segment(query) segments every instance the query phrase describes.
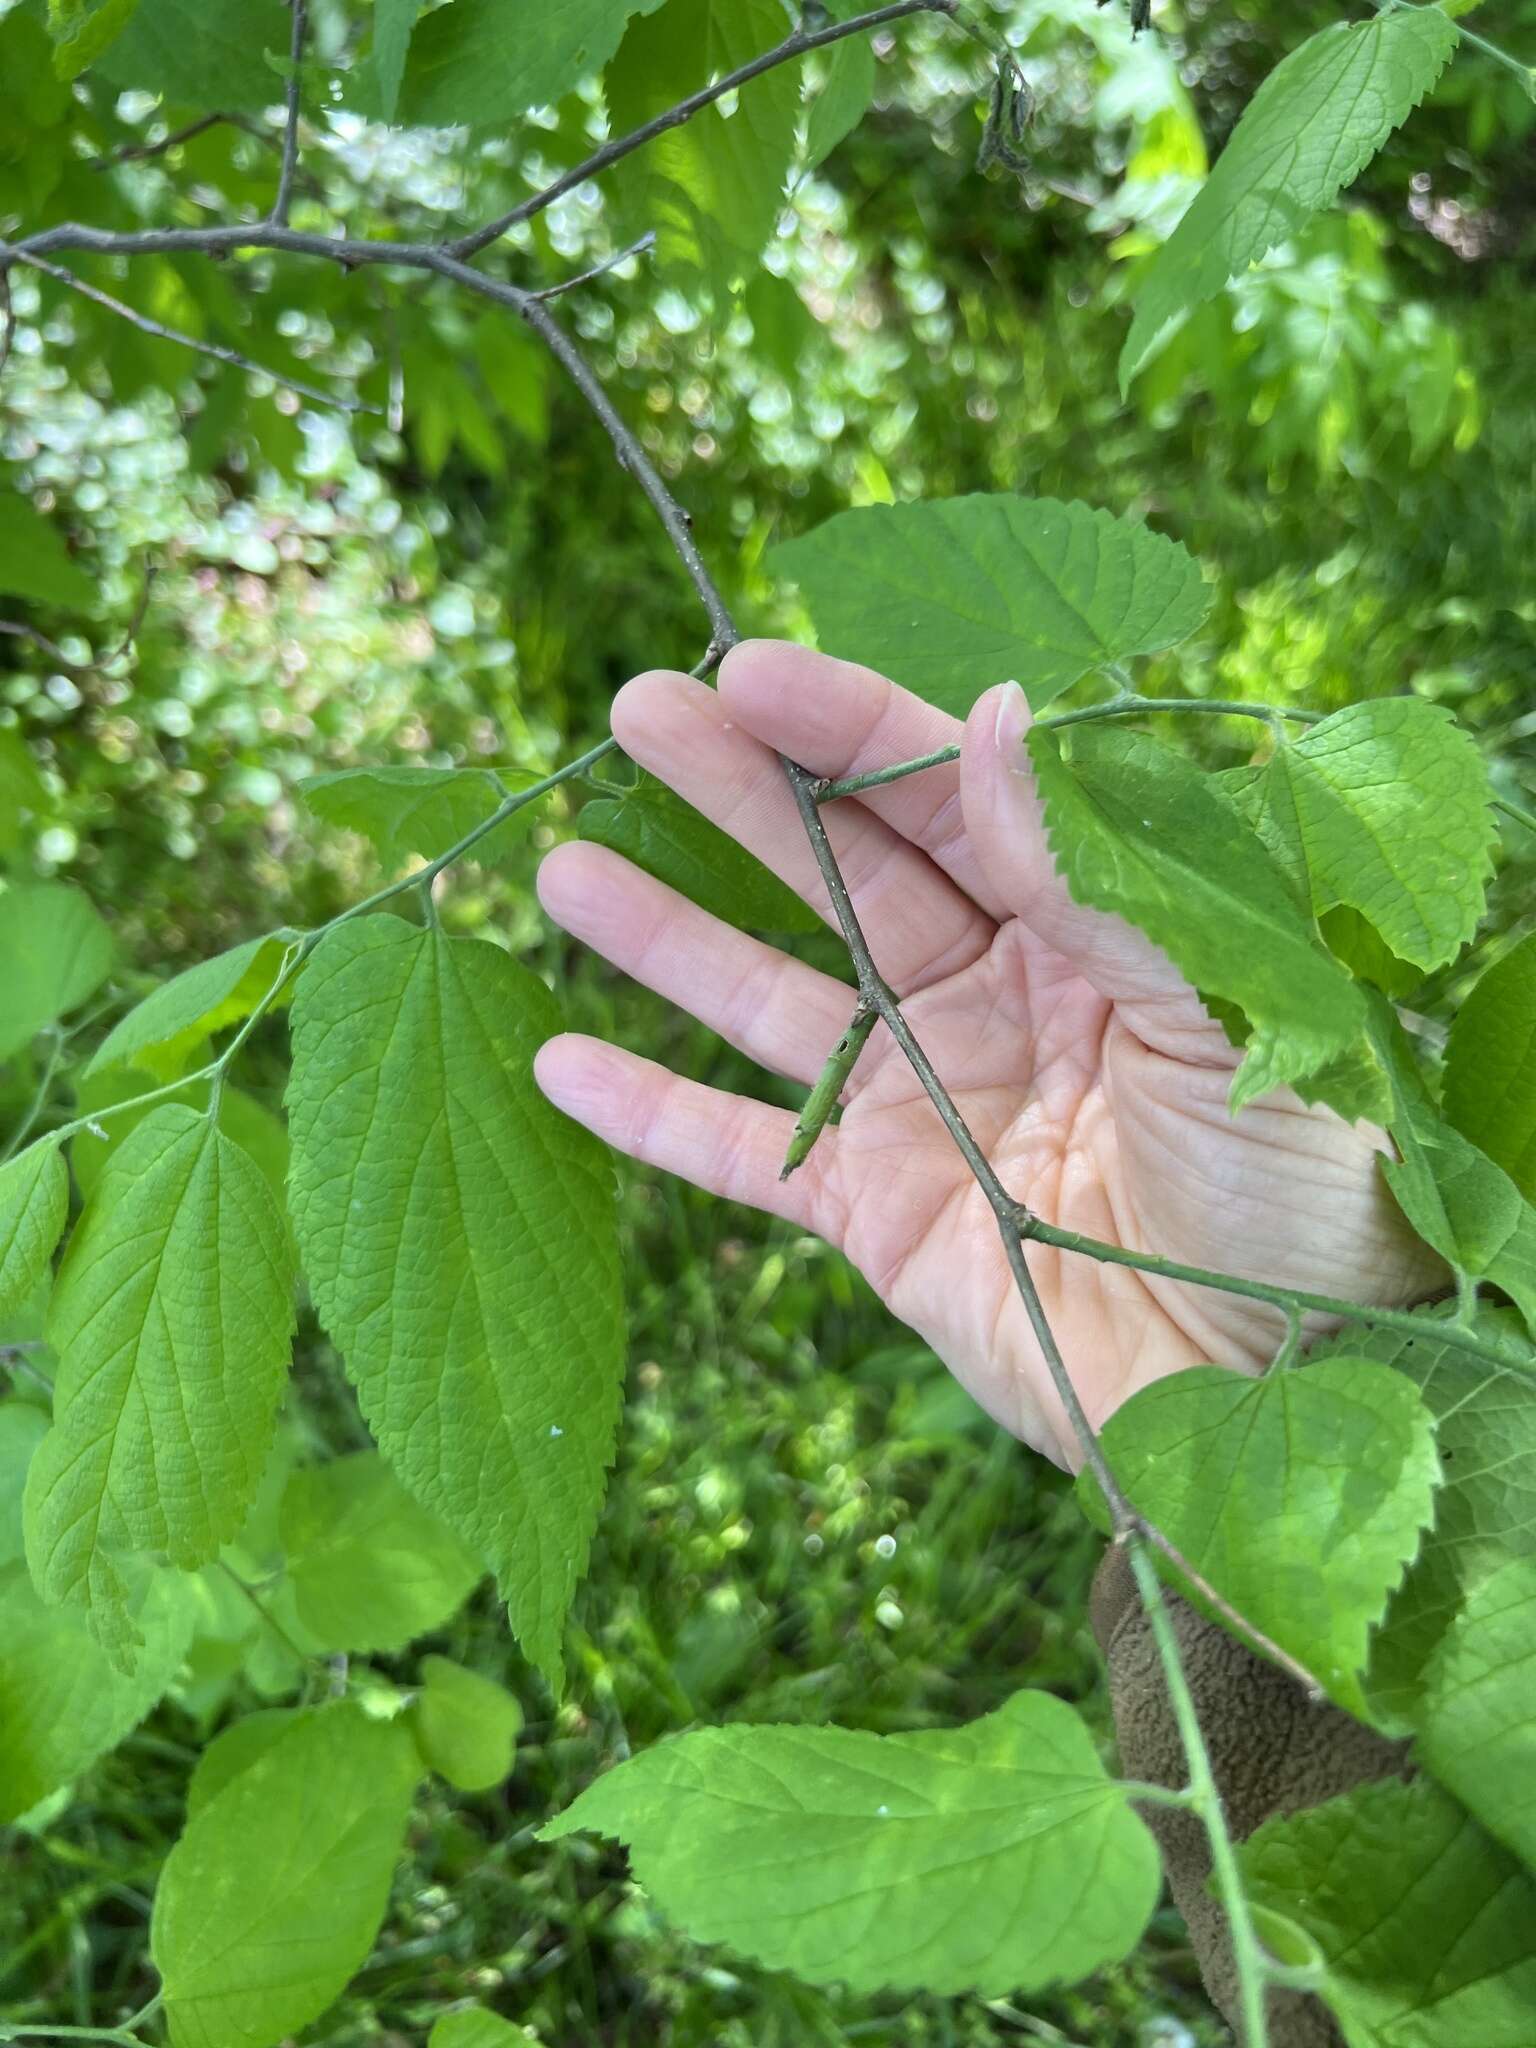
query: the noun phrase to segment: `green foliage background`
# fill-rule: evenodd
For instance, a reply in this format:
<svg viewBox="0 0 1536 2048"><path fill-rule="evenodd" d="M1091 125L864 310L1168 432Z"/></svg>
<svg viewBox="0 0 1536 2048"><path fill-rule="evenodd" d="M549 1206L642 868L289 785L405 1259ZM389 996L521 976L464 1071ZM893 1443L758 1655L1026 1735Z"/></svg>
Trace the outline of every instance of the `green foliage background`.
<svg viewBox="0 0 1536 2048"><path fill-rule="evenodd" d="M681 219L648 261L567 301L577 332L687 503L731 598L759 631L801 630L766 554L844 506L1004 488L1149 516L1216 572L1215 607L1195 640L1151 664L1147 689L1334 707L1412 686L1471 725L1505 794L1536 801L1536 366L1529 340L1536 109L1493 67L1461 63L1338 209L1196 315L1120 403L1114 381L1127 279L1268 69L1332 13L1296 3L1169 9L1148 38L1081 0L1022 0L993 10L1023 55L1038 102L1023 176L977 171L985 59L925 22L877 43L875 109L798 190L762 274L735 300L712 299ZM320 922L370 886L367 849L315 822L295 793L301 778L351 764L554 764L604 732L607 701L630 673L699 656L694 599L585 411L508 320L313 268L293 277L156 257L112 284L143 311L319 381L353 370L379 405L403 381L404 431L275 398L18 273L19 334L0 398L0 458L69 539L89 600L52 606L0 597L0 612L61 639L68 666L19 639L0 640L0 776L20 739L45 771L43 813L5 850L15 873L69 877L108 905L142 984L267 927ZM438 1648L520 1691L528 1720L507 1785L419 1804L382 1942L344 2001L302 2037L317 2048L418 2040L445 2006L480 1992L551 2044L1068 2041L1133 2048L1219 2040L1172 1918L1131 1966L1029 2007L829 1995L690 1947L630 1888L613 1848L583 1837L556 1858L532 1834L608 1756L693 1720L807 1720L890 1733L984 1715L1028 1678L1104 1714L1083 1608L1096 1545L1056 1476L997 1436L826 1249L673 1184L626 1171L623 1196L632 1351L619 1465L575 1621L577 1700L552 1712L486 1597L443 1631ZM186 1769L227 1699L211 1676L90 1773L56 1814L0 1846L0 2013L87 2024L142 1998L146 1903L181 1818ZM590 94L505 141L376 130L340 114L305 158L354 219L448 232L587 153L601 117ZM529 839L456 876L442 906L450 931L491 933L561 986L568 1016L715 1082L775 1092L732 1054L546 932L530 893L536 855L581 809L569 793ZM30 7L0 13L0 215L30 219L51 171L50 218L100 208L99 173L50 140L62 107ZM124 222L200 185L239 205L270 191L271 143L229 125L118 178ZM638 173L513 235L513 257L542 279L584 269L655 216ZM366 1440L313 1321L301 1327L295 1431L340 1452ZM126 58L120 100L92 102L103 151L151 131L156 109ZM1529 915L1536 849L1511 825L1495 901ZM1188 721L1179 742L1237 764L1245 741L1216 721ZM128 625L149 563L158 571L131 659L93 665ZM5 1071L0 1112L14 1123L36 1084L24 1060ZM1531 48L1536 4L1510 0L1498 33ZM317 50L339 49L344 13L313 8ZM231 97L258 110L280 87L231 78ZM251 1089L276 1101L275 1057Z"/></svg>

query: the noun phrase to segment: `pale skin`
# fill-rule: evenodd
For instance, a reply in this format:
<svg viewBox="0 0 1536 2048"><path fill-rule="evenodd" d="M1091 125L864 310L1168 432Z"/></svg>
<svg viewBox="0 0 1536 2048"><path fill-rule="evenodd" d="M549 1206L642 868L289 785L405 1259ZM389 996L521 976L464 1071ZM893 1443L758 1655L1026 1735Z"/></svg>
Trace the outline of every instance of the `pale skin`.
<svg viewBox="0 0 1536 2048"><path fill-rule="evenodd" d="M1225 1100L1237 1055L1168 959L1133 927L1072 902L1052 863L1024 743L1031 715L1016 685L984 694L963 727L961 760L828 805L823 815L875 960L1007 1190L1047 1220L1136 1250L1331 1296L1395 1306L1425 1298L1442 1276L1400 1219L1376 1165L1385 1136L1279 1091L1229 1118ZM600 1040L567 1033L540 1050L536 1078L551 1100L620 1151L815 1232L836 1244L997 1421L1064 1466L1082 1462L1006 1263L993 1214L900 1051L878 1025L844 1092L844 1114L789 1181L779 1180L794 1114L708 1087ZM623 749L732 835L832 922L830 908L775 750L826 776L857 775L961 740L961 725L875 673L786 643L747 642L726 657L714 688L669 671L638 676L614 700L612 727ZM766 943L730 929L606 848L570 843L544 860L538 890L548 915L619 969L680 1005L764 1067L809 1087L851 1017L850 989ZM1284 1332L1278 1310L1031 1244L1027 1259L1075 1387L1095 1427L1143 1385L1202 1362L1260 1371Z"/></svg>

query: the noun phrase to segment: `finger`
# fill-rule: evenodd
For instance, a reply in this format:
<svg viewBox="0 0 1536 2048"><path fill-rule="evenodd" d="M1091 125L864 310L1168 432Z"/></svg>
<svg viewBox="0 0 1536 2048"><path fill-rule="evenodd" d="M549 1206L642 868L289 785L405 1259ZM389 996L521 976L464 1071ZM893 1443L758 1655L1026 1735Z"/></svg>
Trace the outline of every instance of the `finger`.
<svg viewBox="0 0 1536 2048"><path fill-rule="evenodd" d="M812 1155L787 1182L778 1178L796 1121L791 1114L685 1079L648 1060L598 1039L565 1033L546 1042L535 1057L535 1079L550 1101L611 1146L631 1157L680 1176L712 1194L756 1207L838 1242L843 1220L826 1193L827 1172L836 1150L837 1131L824 1131Z"/></svg>
<svg viewBox="0 0 1536 2048"><path fill-rule="evenodd" d="M627 974L683 1008L764 1067L798 1081L812 1084L849 1020L855 994L838 981L723 923L609 849L574 841L558 848L541 863L537 890L544 909L563 928Z"/></svg>
<svg viewBox="0 0 1536 2048"><path fill-rule="evenodd" d="M1116 1002L1131 1029L1146 1043L1171 1055L1223 1065L1235 1064L1237 1056L1174 963L1146 935L1120 918L1075 902L1057 869L1047 836L1043 809L1025 742L1033 720L1022 688L1012 682L983 694L969 716L962 741L961 787L965 821L977 857L996 893L1015 915L1105 997Z"/></svg>
<svg viewBox="0 0 1536 2048"><path fill-rule="evenodd" d="M727 655L717 676L720 697L736 719L768 746L787 753L817 774L832 777L856 775L928 754L959 742L962 724L873 670L785 642L743 641ZM949 762L862 793L857 800L928 856L995 919L1004 913L970 847L961 809L959 762Z"/></svg>
<svg viewBox="0 0 1536 2048"><path fill-rule="evenodd" d="M743 728L714 690L686 675L658 671L635 678L619 692L612 709L613 730L624 749L730 834L799 893L831 925L836 921L794 801L775 753ZM991 920L917 849L860 806L831 805L826 816L828 834L877 964L899 993L908 993L971 963L985 951L995 931Z"/></svg>

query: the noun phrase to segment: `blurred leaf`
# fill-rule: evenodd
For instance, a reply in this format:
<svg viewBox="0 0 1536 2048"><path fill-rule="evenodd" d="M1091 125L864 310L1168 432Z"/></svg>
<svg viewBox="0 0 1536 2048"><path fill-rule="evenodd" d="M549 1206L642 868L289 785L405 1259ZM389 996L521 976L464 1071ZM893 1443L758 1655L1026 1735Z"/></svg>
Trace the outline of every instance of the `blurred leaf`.
<svg viewBox="0 0 1536 2048"><path fill-rule="evenodd" d="M450 2013L435 2021L428 2039L427 2048L536 2048L535 2037L522 2028L486 2010L477 2008Z"/></svg>
<svg viewBox="0 0 1536 2048"><path fill-rule="evenodd" d="M154 93L171 103L201 110L257 111L282 101L284 84L263 60L270 53L286 62L290 39L290 16L282 0L145 0L99 61L99 68L116 86Z"/></svg>
<svg viewBox="0 0 1536 2048"><path fill-rule="evenodd" d="M1427 972L1449 963L1472 936L1483 913L1497 832L1484 763L1476 741L1444 708L1412 697L1353 704L1306 730L1298 739L1281 741L1266 764L1224 784L1318 916L1346 904L1365 917L1395 954Z"/></svg>
<svg viewBox="0 0 1536 2048"><path fill-rule="evenodd" d="M26 742L18 731L0 726L0 855L15 855L25 844L27 827L40 820L51 807L50 799Z"/></svg>
<svg viewBox="0 0 1536 2048"><path fill-rule="evenodd" d="M46 1136L0 1167L0 1314L9 1316L30 1297L49 1273L52 1254L63 1232L69 1205L68 1175L57 1141Z"/></svg>
<svg viewBox="0 0 1536 2048"><path fill-rule="evenodd" d="M1512 1558L1472 1589L1441 1642L1425 1675L1423 1701L1415 1717L1418 1733L1416 1755L1497 1837L1529 1866L1536 1865L1536 1719L1532 1710L1532 1675L1536 1665L1536 1558Z"/></svg>
<svg viewBox="0 0 1536 2048"><path fill-rule="evenodd" d="M286 930L255 939L203 961L162 984L118 1021L91 1059L85 1073L93 1076L112 1066L134 1065L163 1082L182 1072L187 1053L217 1030L246 1018L275 983L289 940L299 936Z"/></svg>
<svg viewBox="0 0 1536 2048"><path fill-rule="evenodd" d="M1329 1064L1350 1050L1363 1032L1366 1015L1359 988L1318 942L1283 873L1251 829L1208 778L1186 758L1145 735L1091 724L1072 729L1070 759L1055 732L1037 726L1028 738L1053 853L1075 902L1125 917L1162 947L1194 986L1241 1008L1254 1028L1254 1041L1231 1086L1232 1109L1281 1082L1312 1076L1317 1090ZM1347 1104L1355 1110L1358 1076L1349 1074Z"/></svg>
<svg viewBox="0 0 1536 2048"><path fill-rule="evenodd" d="M659 4L661 0L561 0L559 5L508 8L502 0L455 0L429 13L417 26L406 64L399 109L401 123L434 126L500 126L532 106L552 104L587 76L601 69L617 47L630 15Z"/></svg>
<svg viewBox="0 0 1536 2048"><path fill-rule="evenodd" d="M380 767L342 770L302 779L296 785L309 809L326 823L361 834L373 844L387 873L393 874L406 866L413 854L432 860L490 817L508 792L532 785L537 778L519 771L498 772L487 768L449 768ZM494 858L533 824L537 806L530 803L512 815L476 848L476 858Z"/></svg>
<svg viewBox="0 0 1536 2048"><path fill-rule="evenodd" d="M885 1736L834 1728L732 1725L668 1739L610 1770L541 1831L547 1841L589 1828L626 1842L635 1878L693 1940L716 1943L812 1982L843 1982L856 1991L890 1988L996 1996L1078 1978L1131 1950L1150 1916L1162 1882L1156 1850L1121 1787L1105 1775L1089 1732L1067 1704L1041 1692L1019 1692L995 1712L967 1726Z"/></svg>
<svg viewBox="0 0 1536 2048"><path fill-rule="evenodd" d="M110 931L85 894L66 883L15 884L0 894L0 958L6 965L0 993L0 1060L8 1059L27 1046L35 1035L77 1008L102 985L114 963L116 947Z"/></svg>
<svg viewBox="0 0 1536 2048"><path fill-rule="evenodd" d="M269 1709L250 1712L228 1725L200 1755L187 1788L186 1819L191 1822L227 1786L273 1747L298 1718L298 1709Z"/></svg>
<svg viewBox="0 0 1536 2048"><path fill-rule="evenodd" d="M1458 1131L1510 1175L1527 1199L1536 1200L1536 932L1530 933L1483 974L1463 1002L1449 1031L1444 1072L1445 1114Z"/></svg>
<svg viewBox="0 0 1536 2048"><path fill-rule="evenodd" d="M422 1685L410 1710L412 1726L424 1763L459 1790L478 1793L500 1784L511 1772L516 1738L524 1719L517 1699L498 1684L444 1658L429 1655L421 1664Z"/></svg>
<svg viewBox="0 0 1536 2048"><path fill-rule="evenodd" d="M16 1397L0 1400L0 1568L23 1558L22 1498L27 1468L49 1425L47 1411L28 1400Z"/></svg>
<svg viewBox="0 0 1536 2048"><path fill-rule="evenodd" d="M264 1467L294 1323L291 1253L280 1212L256 1165L206 1118L178 1104L155 1108L120 1149L74 1233L50 1305L48 1335L59 1357L53 1427L31 1468L26 1511L28 1557L39 1589L49 1600L85 1604L94 1633L115 1661L127 1667L136 1640L122 1573L124 1551L161 1550L179 1567L205 1563L238 1528Z"/></svg>
<svg viewBox="0 0 1536 2048"><path fill-rule="evenodd" d="M55 42L54 69L61 79L71 80L94 62L125 29L140 0L100 0L93 7L88 0L48 0L49 26Z"/></svg>
<svg viewBox="0 0 1536 2048"><path fill-rule="evenodd" d="M98 594L93 582L70 556L59 530L35 510L30 501L12 489L0 489L0 592L71 610L94 609Z"/></svg>
<svg viewBox="0 0 1536 2048"><path fill-rule="evenodd" d="M579 836L619 852L714 915L741 928L798 934L819 929L821 921L806 904L732 837L713 824L656 777L644 776L621 796L587 801L578 813Z"/></svg>
<svg viewBox="0 0 1536 2048"><path fill-rule="evenodd" d="M1364 1359L1333 1357L1299 1370L1277 1369L1257 1381L1213 1365L1176 1373L1136 1393L1106 1424L1101 1438L1114 1475L1136 1507L1251 1625L1296 1658L1339 1704L1364 1718L1368 1711L1362 1683L1370 1636L1431 1518L1439 1472L1432 1416L1411 1381ZM1096 1484L1086 1476L1077 1482L1085 1504L1099 1500ZM1198 1604L1200 1598L1170 1567L1167 1575Z"/></svg>
<svg viewBox="0 0 1536 2048"><path fill-rule="evenodd" d="M268 1108L226 1080L221 1089L216 1121L220 1130L254 1161L264 1177L280 1210L284 1209L289 1152L285 1125ZM91 1201L112 1159L156 1104L123 1110L72 1137L71 1164L82 1198ZM77 1090L76 1114L90 1116L155 1090L157 1078L138 1070L115 1068L82 1080ZM205 1114L211 1098L210 1081L188 1081L166 1100Z"/></svg>
<svg viewBox="0 0 1536 2048"><path fill-rule="evenodd" d="M1435 82L1457 44L1457 31L1442 12L1432 7L1384 12L1368 22L1332 24L1289 53L1259 87L1207 180L1175 231L1136 282L1134 318L1119 361L1122 394L1157 347L1170 323L1216 293L1331 202L1354 179Z"/></svg>
<svg viewBox="0 0 1536 2048"><path fill-rule="evenodd" d="M1195 631L1207 613L1210 595L1198 565L1176 542L1083 504L996 494L849 510L772 552L774 570L797 582L826 651L876 668L941 708L962 717L985 688L1006 680L1020 681L1037 711L1092 668L1171 646Z"/></svg>
<svg viewBox="0 0 1536 2048"><path fill-rule="evenodd" d="M1266 1915L1282 1916L1297 1932L1296 1948L1320 1951L1327 1973L1322 1997L1341 2023L1350 2048L1526 2048L1536 1987L1536 1883L1428 1776L1409 1784L1394 1780L1369 1784L1319 1806L1264 1824L1237 1852L1250 1896Z"/></svg>
<svg viewBox="0 0 1536 2048"><path fill-rule="evenodd" d="M293 1472L283 1496L280 1525L288 1579L300 1624L324 1652L393 1652L452 1618L484 1571L440 1520L407 1492L375 1451L362 1451Z"/></svg>
<svg viewBox="0 0 1536 2048"><path fill-rule="evenodd" d="M377 85L380 117L386 122L394 122L412 35L422 0L374 0L372 66Z"/></svg>
<svg viewBox="0 0 1536 2048"><path fill-rule="evenodd" d="M366 1959L382 1920L419 1772L414 1746L402 1722L373 1721L353 1702L340 1701L299 1713L190 1818L160 1873L151 1928L151 1953L162 1978L172 2048L269 2048L322 2013Z"/></svg>
<svg viewBox="0 0 1536 2048"><path fill-rule="evenodd" d="M877 66L868 34L858 34L843 38L826 53L826 78L809 108L804 162L807 169L816 169L862 120L873 100Z"/></svg>

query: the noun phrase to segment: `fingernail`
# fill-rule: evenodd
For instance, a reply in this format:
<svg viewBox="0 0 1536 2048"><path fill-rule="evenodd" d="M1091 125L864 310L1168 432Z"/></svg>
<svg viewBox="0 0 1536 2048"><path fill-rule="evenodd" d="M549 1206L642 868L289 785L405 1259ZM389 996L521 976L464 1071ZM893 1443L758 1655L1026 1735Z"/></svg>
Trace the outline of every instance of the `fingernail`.
<svg viewBox="0 0 1536 2048"><path fill-rule="evenodd" d="M1027 772L1027 764L1023 751L1023 744L1032 723L1030 708L1024 690L1017 681L1009 681L1000 689L994 725L994 745L1010 773L1021 774Z"/></svg>

